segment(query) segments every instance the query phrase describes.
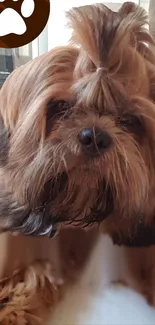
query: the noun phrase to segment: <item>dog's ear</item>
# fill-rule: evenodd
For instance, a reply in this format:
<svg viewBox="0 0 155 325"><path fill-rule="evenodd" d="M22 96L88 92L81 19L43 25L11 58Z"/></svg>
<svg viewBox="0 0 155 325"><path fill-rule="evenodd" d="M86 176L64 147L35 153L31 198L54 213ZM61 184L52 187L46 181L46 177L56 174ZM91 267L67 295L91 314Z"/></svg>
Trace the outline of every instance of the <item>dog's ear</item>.
<svg viewBox="0 0 155 325"><path fill-rule="evenodd" d="M125 31L126 30L130 32L130 40L131 46L135 47L136 50L140 53L143 58L147 59L146 63L151 62L154 66L155 62L155 58L154 54L155 48L155 44L152 36L149 29L149 18L147 12L141 7L131 2L127 2L122 5L122 6L119 11L119 14L122 20L120 25L121 29Z"/></svg>
<svg viewBox="0 0 155 325"><path fill-rule="evenodd" d="M121 24L124 30L130 31L132 36L134 35L136 43L140 42L144 42L148 43L153 44L153 40L150 34L149 35L149 30L147 27L149 23L148 15L146 11L141 7L132 2L125 2L121 7L118 12L121 18Z"/></svg>
<svg viewBox="0 0 155 325"><path fill-rule="evenodd" d="M141 21L143 25L144 21L145 18L147 22L147 17L146 13L144 9L138 5L137 5L133 2L128 1L130 2L125 2L120 8L118 12L119 12L120 15L125 18L126 17L129 15L133 15L134 14L135 16L135 13L137 18L138 18L137 22Z"/></svg>

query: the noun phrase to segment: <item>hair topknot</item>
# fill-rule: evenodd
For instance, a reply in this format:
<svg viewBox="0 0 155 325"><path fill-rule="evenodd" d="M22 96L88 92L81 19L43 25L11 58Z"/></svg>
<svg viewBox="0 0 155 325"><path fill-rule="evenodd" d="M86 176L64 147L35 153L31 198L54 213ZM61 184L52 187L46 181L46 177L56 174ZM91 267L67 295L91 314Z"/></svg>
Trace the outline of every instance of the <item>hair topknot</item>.
<svg viewBox="0 0 155 325"><path fill-rule="evenodd" d="M139 42L153 43L151 36L147 33L146 24L148 24L148 16L145 10L131 2L126 2L117 13L102 4L88 5L72 9L67 13L68 23L72 30L71 42L77 45L81 50L83 59L82 66L84 62L84 57L87 61L87 67L90 73L90 66L95 69L99 67L110 68L119 63L123 53L129 45L136 47Z"/></svg>

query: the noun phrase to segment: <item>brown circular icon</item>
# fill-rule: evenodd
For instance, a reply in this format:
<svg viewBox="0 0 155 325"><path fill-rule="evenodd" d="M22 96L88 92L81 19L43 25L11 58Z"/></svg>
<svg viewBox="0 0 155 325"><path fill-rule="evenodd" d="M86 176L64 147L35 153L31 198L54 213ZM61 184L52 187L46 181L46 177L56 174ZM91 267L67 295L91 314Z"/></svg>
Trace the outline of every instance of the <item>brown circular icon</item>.
<svg viewBox="0 0 155 325"><path fill-rule="evenodd" d="M50 0L0 0L0 47L5 48L14 48L22 46L27 44L34 40L43 30L48 20L50 11Z"/></svg>

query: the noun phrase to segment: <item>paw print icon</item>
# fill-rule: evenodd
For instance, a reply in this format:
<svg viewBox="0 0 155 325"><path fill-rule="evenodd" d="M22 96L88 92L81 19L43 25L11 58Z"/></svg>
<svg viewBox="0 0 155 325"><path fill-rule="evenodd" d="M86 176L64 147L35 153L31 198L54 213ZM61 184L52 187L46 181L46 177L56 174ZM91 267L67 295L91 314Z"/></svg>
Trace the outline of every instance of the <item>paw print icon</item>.
<svg viewBox="0 0 155 325"><path fill-rule="evenodd" d="M22 46L27 44L34 40L43 30L48 20L50 11L50 0L0 0L0 47L5 48L14 48Z"/></svg>

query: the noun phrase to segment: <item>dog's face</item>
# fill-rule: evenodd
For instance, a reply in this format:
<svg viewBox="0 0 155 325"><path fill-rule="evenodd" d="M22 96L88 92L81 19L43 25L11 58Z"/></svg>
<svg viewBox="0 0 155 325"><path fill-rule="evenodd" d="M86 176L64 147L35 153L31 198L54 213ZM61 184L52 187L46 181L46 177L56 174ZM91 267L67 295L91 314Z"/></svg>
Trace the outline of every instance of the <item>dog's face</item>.
<svg viewBox="0 0 155 325"><path fill-rule="evenodd" d="M29 234L53 234L56 225L62 222L86 225L99 223L105 219L109 222L110 231L130 231L130 225L136 225L144 219L147 223L151 219L155 209L154 195L155 191L155 107L154 103L155 97L154 87L155 83L155 58L151 49L153 42L150 36L144 28L147 20L145 12L140 8L128 2L116 14L102 5L88 6L72 10L69 14L70 21L73 29L73 39L79 46L61 47L40 57L15 71L7 80L1 91L1 114L2 120L1 143L1 167L2 181L0 197L1 204L2 228Z"/></svg>

